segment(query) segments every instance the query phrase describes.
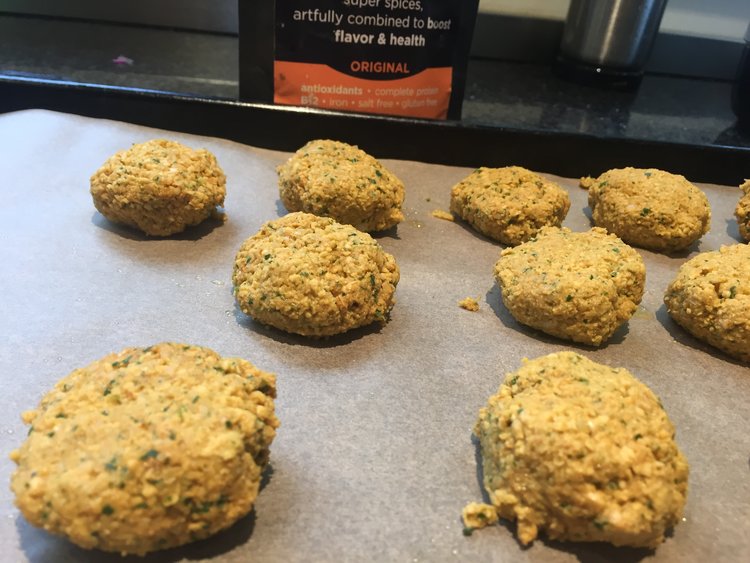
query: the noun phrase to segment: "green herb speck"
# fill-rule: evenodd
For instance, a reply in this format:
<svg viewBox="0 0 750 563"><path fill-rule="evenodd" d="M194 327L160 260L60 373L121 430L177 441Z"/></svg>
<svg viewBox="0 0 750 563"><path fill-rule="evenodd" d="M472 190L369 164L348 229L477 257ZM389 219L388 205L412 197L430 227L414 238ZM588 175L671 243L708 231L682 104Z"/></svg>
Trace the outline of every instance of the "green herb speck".
<svg viewBox="0 0 750 563"><path fill-rule="evenodd" d="M113 507L107 504L105 504L102 508L102 509L101 513L108 516L113 514L115 511Z"/></svg>
<svg viewBox="0 0 750 563"><path fill-rule="evenodd" d="M156 458L158 455L158 451L154 449L150 449L140 457L140 461L145 461L151 458Z"/></svg>

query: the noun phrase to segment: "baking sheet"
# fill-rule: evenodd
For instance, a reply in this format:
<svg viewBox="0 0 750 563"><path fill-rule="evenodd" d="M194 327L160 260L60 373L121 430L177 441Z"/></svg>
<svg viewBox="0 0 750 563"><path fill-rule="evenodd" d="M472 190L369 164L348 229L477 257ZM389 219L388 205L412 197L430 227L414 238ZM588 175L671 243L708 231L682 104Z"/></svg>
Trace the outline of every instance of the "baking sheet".
<svg viewBox="0 0 750 563"><path fill-rule="evenodd" d="M3 180L0 210L0 373L2 388L0 415L0 558L5 561L105 562L131 560L116 555L85 551L29 525L13 506L8 484L13 467L7 455L25 439L19 413L36 405L42 394L67 373L112 351L168 340L209 346L223 355L243 357L278 376L277 414L282 424L272 448L264 486L252 514L215 538L132 561L555 561L744 561L750 551L750 369L695 340L669 320L661 295L681 263L697 252L739 241L732 212L740 193L736 187L704 186L712 207L712 230L691 252L672 257L641 251L647 266L646 293L637 314L603 348L593 349L561 341L518 325L503 307L491 271L502 247L462 226L429 216L433 209L447 209L450 188L471 170L405 161L383 161L406 184L405 222L377 239L397 260L402 272L391 322L382 328L365 328L325 341L307 340L258 325L236 309L231 292L232 260L242 241L268 220L286 213L278 198L275 169L289 154L258 149L222 140L167 132L121 123L36 110L0 115L0 166ZM677 440L691 466L686 518L656 551L538 540L528 549L516 542L512 525L497 525L464 538L459 514L466 502L482 499L472 427L479 409L498 387L505 372L517 369L522 359L567 349L578 350L596 361L629 369L658 394L677 429ZM169 239L150 239L105 221L94 209L88 191L88 176L116 151L158 136L214 151L227 176L226 224L208 223ZM565 225L575 230L587 230L586 194L574 180L551 177L567 188L573 202ZM480 309L476 314L457 307L457 301L468 296L479 297Z"/></svg>

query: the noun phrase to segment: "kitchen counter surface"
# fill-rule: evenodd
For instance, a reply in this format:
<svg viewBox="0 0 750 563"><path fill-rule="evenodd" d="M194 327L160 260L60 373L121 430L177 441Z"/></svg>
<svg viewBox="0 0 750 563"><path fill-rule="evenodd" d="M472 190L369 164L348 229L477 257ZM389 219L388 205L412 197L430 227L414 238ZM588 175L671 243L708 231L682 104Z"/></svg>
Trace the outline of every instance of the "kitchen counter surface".
<svg viewBox="0 0 750 563"><path fill-rule="evenodd" d="M633 93L611 91L572 83L557 77L550 65L478 59L472 59L469 65L463 116L459 126L509 130L525 133L552 133L681 145L750 149L750 133L738 130L731 108L731 82L647 74L639 89ZM238 40L236 36L170 29L0 14L0 84L15 86L37 80L59 83L91 84L122 89L143 89L234 102L238 97ZM23 102L8 94L0 98L0 112L23 108ZM64 111L73 108L53 107Z"/></svg>

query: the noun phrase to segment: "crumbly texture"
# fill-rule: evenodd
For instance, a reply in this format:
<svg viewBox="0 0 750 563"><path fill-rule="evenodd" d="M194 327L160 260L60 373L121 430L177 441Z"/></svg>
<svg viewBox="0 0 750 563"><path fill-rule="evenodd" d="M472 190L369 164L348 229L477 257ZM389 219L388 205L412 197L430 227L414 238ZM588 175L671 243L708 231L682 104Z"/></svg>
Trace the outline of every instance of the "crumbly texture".
<svg viewBox="0 0 750 563"><path fill-rule="evenodd" d="M470 535L474 530L483 528L489 525L497 523L499 518L495 506L482 503L471 502L465 506L462 512L462 518L464 525L464 535Z"/></svg>
<svg viewBox="0 0 750 563"><path fill-rule="evenodd" d="M458 302L459 307L472 312L475 312L479 310L479 304L477 299L472 297L466 297Z"/></svg>
<svg viewBox="0 0 750 563"><path fill-rule="evenodd" d="M288 332L317 337L333 335L376 322L385 323L394 304L394 294L399 278L399 270L393 256L389 254L368 234L328 218L297 212L264 224L260 231L245 241L236 255L233 274L234 295L241 310L260 322Z"/></svg>
<svg viewBox="0 0 750 563"><path fill-rule="evenodd" d="M704 193L682 176L656 169L628 168L608 170L596 179L582 178L581 185L588 188L588 200L594 224L615 234L629 244L660 252L671 252L687 248L709 231L711 216L709 202Z"/></svg>
<svg viewBox="0 0 750 563"><path fill-rule="evenodd" d="M516 320L551 335L585 344L598 346L610 338L617 328L633 315L643 295L645 280L645 266L640 254L616 237L597 227L585 232L572 232L566 228L546 227L532 240L517 247L505 249L495 267L495 277L500 287L504 304Z"/></svg>
<svg viewBox="0 0 750 563"><path fill-rule="evenodd" d="M499 390L480 411L474 431L480 442L483 465L484 486L500 518L517 521L517 537L524 545L532 542L542 530L552 540L602 541L621 546L656 548L664 539L664 533L678 523L682 515L687 495L688 464L674 441L674 428L659 400L650 389L624 369L600 365L574 352L560 352L525 362L518 371L508 374Z"/></svg>
<svg viewBox="0 0 750 563"><path fill-rule="evenodd" d="M750 180L746 180L740 187L744 194L739 201L735 210L735 215L738 223L740 234L744 240L750 242Z"/></svg>
<svg viewBox="0 0 750 563"><path fill-rule="evenodd" d="M667 289L664 298L668 313L680 325L697 338L746 363L750 363L750 246L745 243L721 247L718 251L701 253L684 263Z"/></svg>
<svg viewBox="0 0 750 563"><path fill-rule="evenodd" d="M210 536L232 524L251 510L259 490L262 468L267 462L271 443L279 423L274 414L275 377L238 358L223 358L208 348L163 342L147 348L131 348L109 355L69 374L44 396L36 409L23 414L23 421L30 425L28 439L10 455L17 467L10 481L17 505L29 523L66 537L81 547L136 554L172 547Z"/></svg>
<svg viewBox="0 0 750 563"><path fill-rule="evenodd" d="M455 221L454 216L450 213L439 209L431 211L431 215L436 218L452 222Z"/></svg>
<svg viewBox="0 0 750 563"><path fill-rule="evenodd" d="M479 168L452 188L450 207L451 211L469 223L475 230L488 237L507 245L517 245L530 239L544 226L560 226L565 218L570 207L570 201L567 192L560 186L522 167L512 166L500 168Z"/></svg>
<svg viewBox="0 0 750 563"><path fill-rule="evenodd" d="M90 189L96 209L108 220L134 227L149 235L166 236L181 232L190 226L198 224L217 212L216 208L224 203L226 178L214 155L205 149L194 150L177 142L161 139L134 145L129 149L117 153L108 159L91 177Z"/></svg>
<svg viewBox="0 0 750 563"><path fill-rule="evenodd" d="M393 227L405 219L401 210L404 198L404 184L377 160L357 147L341 142L330 140L312 140L302 147L285 163L277 168L281 201L289 211L302 211L321 216L330 217L341 223L349 224L363 231L379 231Z"/></svg>

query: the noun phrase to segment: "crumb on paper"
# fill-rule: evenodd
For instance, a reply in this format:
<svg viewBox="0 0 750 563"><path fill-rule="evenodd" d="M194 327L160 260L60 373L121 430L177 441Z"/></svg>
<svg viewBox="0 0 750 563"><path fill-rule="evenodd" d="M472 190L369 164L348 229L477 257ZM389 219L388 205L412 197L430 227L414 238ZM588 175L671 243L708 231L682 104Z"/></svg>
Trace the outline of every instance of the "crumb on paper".
<svg viewBox="0 0 750 563"><path fill-rule="evenodd" d="M472 297L467 297L457 303L462 308L469 311L475 312L479 310L479 304L477 299Z"/></svg>
<svg viewBox="0 0 750 563"><path fill-rule="evenodd" d="M452 214L443 210L438 209L431 211L431 215L436 218L445 220L453 222L455 220Z"/></svg>
<svg viewBox="0 0 750 563"><path fill-rule="evenodd" d="M483 528L498 522L498 516L495 507L491 505L482 503L471 502L465 506L462 512L462 518L464 525L463 533L467 536L471 535L474 530Z"/></svg>
<svg viewBox="0 0 750 563"><path fill-rule="evenodd" d="M592 186L595 180L595 178L588 176L584 177L581 177L579 184L580 187L587 190Z"/></svg>

